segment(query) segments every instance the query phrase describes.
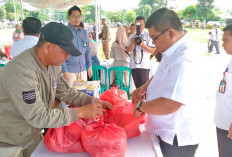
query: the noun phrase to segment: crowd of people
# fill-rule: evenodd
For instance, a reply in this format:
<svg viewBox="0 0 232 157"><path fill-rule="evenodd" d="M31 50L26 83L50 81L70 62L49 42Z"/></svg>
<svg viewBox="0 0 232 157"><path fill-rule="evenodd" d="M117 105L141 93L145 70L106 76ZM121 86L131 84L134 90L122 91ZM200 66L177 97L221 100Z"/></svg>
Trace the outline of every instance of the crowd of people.
<svg viewBox="0 0 232 157"><path fill-rule="evenodd" d="M42 27L40 20L29 16L23 22L21 31L17 26L11 52L13 58L3 69L0 74L0 156L6 156L10 153L17 157L22 156L29 157L42 139L40 129L45 128L52 128L65 126L81 118L96 118L105 113L105 109L110 110L114 108L112 104L97 99L74 89L73 82L78 79L85 80L92 76L92 65L99 65L97 46L93 39L93 31L86 30L82 22L81 8L74 6L68 10L68 26L55 22L51 22ZM161 151L164 157L194 157L200 141L199 135L194 128L198 127L198 120L193 111L198 109L196 102L199 94L198 89L200 84L197 72L197 49L187 32L183 30L182 24L177 14L172 10L162 7L150 15L146 22L143 16L136 17L135 22L130 27L117 23L116 37L110 49L109 41L111 40L110 31L106 18L102 18L102 30L98 37L102 40L103 51L106 59L114 58L113 66L121 66L130 67L136 88L132 94L132 103L136 104L134 110L135 118L147 113L147 120L145 126L147 132L157 135L160 142ZM232 100L231 90L232 84L232 63L230 62L224 73L216 97L215 122L217 130L219 157L228 157L232 155L232 129L231 116L232 110L231 106ZM223 30L223 47L228 54L232 56L232 25L228 25ZM161 55L159 65L155 74L149 78L150 58L158 54ZM209 52L211 52L214 44L218 54L217 41L218 30L214 29L213 38L209 46ZM55 99L79 108L69 108L64 106L60 108L54 108ZM16 42L17 37L22 31L25 38ZM125 72L124 80L127 85L129 75ZM147 28L148 32L143 29Z"/></svg>

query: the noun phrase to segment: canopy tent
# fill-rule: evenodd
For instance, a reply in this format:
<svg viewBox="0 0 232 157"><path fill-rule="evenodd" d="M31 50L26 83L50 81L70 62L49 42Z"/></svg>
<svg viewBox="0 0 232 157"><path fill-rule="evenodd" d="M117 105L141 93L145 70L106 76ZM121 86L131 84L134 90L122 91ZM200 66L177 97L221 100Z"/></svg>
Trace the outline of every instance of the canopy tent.
<svg viewBox="0 0 232 157"><path fill-rule="evenodd" d="M52 9L64 9L69 7L75 5L81 6L91 4L95 4L95 18L96 30L96 34L99 34L100 28L100 24L101 10L100 5L101 7L101 0L14 0L20 2L21 6L21 13L22 19L24 19L23 10L23 8L30 11L34 11L38 9L39 8L43 9L47 8ZM0 6L4 5L10 0L0 0ZM98 44L98 40L97 38L97 42Z"/></svg>
<svg viewBox="0 0 232 157"><path fill-rule="evenodd" d="M23 5L25 4L28 8L28 10L30 10L29 7L32 6L32 7L46 9L44 8L57 9L63 9L73 5L85 5L92 4L96 1L94 0L23 0ZM10 0L0 0L0 6L1 6L8 2ZM18 1L20 2L20 0L15 0Z"/></svg>

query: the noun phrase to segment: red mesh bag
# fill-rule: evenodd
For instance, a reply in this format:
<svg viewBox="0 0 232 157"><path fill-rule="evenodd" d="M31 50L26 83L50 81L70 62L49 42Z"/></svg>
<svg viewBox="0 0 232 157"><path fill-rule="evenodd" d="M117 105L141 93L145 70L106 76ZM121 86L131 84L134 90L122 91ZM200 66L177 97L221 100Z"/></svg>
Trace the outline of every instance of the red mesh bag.
<svg viewBox="0 0 232 157"><path fill-rule="evenodd" d="M104 122L107 123L114 123L119 126L125 129L127 137L128 138L139 136L141 133L139 129L139 125L143 123L145 123L145 114L140 117L134 117L134 109L135 105L134 105L130 102L128 102L124 105L126 106L121 106L121 104L117 105L117 103L112 110L106 110L107 115L105 116L104 117Z"/></svg>
<svg viewBox="0 0 232 157"><path fill-rule="evenodd" d="M98 122L87 126L85 130L83 131L81 136L82 138L82 142L86 151L92 156L90 157L123 157L125 156L127 141L125 130L119 127L114 124L104 124L104 123L100 121Z"/></svg>
<svg viewBox="0 0 232 157"><path fill-rule="evenodd" d="M81 134L82 130L86 128L86 125L84 121L80 120L73 122L68 126L66 126L59 128L50 128L45 135L44 139L43 141L48 150L55 152L66 153L74 153L85 152L85 150L82 144L81 139Z"/></svg>

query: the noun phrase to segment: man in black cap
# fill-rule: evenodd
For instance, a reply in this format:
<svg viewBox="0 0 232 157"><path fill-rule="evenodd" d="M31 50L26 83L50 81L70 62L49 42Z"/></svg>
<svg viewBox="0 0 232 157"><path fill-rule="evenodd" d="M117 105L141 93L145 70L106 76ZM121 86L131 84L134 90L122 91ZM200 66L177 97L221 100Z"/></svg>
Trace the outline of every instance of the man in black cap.
<svg viewBox="0 0 232 157"><path fill-rule="evenodd" d="M64 25L60 23L52 22L42 28L39 40L37 45L23 52L13 59L5 66L0 74L0 156L20 156L29 157L41 140L40 128L55 128L68 125L79 118L95 118L100 116L103 112L103 108L112 109L112 105L106 102L101 101L69 87L63 77L60 65L70 56L68 55L77 56L81 54L74 46L73 41L73 36L70 30ZM78 108L71 108L63 107L58 109L54 109L55 98L73 106L80 107Z"/></svg>

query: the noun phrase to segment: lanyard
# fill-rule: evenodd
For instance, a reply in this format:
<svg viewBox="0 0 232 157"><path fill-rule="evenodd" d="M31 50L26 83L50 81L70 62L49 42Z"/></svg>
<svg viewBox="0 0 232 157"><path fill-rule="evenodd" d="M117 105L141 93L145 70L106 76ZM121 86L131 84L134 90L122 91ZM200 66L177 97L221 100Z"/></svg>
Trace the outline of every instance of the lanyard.
<svg viewBox="0 0 232 157"><path fill-rule="evenodd" d="M138 63L135 61L136 51L136 44L134 44L133 55L133 57L135 64L142 64L141 63L143 59L143 48L141 48L141 59L139 63Z"/></svg>

